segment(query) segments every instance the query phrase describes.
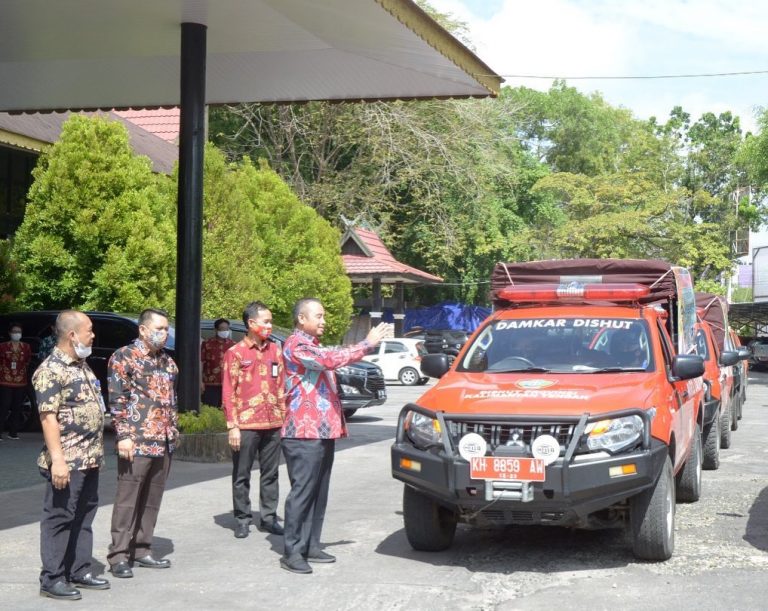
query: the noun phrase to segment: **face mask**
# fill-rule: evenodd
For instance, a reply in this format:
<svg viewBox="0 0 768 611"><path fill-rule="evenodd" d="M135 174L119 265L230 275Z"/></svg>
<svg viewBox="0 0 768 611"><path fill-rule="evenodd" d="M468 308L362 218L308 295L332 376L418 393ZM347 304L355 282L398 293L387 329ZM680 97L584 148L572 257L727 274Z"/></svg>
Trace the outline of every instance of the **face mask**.
<svg viewBox="0 0 768 611"><path fill-rule="evenodd" d="M231 331L229 330L225 330L227 331L217 331L217 336L222 339L227 339L231 336Z"/></svg>
<svg viewBox="0 0 768 611"><path fill-rule="evenodd" d="M91 355L92 351L92 346L86 346L78 341L73 345L76 354L79 359L84 359Z"/></svg>
<svg viewBox="0 0 768 611"><path fill-rule="evenodd" d="M260 339L265 340L269 339L271 332L271 326L257 324L254 330L255 333Z"/></svg>
<svg viewBox="0 0 768 611"><path fill-rule="evenodd" d="M20 333L10 333L10 339L13 341L20 341L22 336L22 334Z"/></svg>
<svg viewBox="0 0 768 611"><path fill-rule="evenodd" d="M146 341L153 349L158 350L164 347L167 339L167 335L165 331L159 330L149 331L148 337Z"/></svg>

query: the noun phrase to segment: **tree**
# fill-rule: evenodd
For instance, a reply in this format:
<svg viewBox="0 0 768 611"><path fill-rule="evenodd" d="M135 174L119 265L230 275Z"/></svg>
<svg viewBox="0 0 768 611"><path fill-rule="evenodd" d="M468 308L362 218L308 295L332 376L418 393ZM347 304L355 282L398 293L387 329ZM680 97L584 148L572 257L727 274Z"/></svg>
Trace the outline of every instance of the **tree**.
<svg viewBox="0 0 768 611"><path fill-rule="evenodd" d="M102 118L73 115L63 125L60 140L42 155L34 171L25 218L15 237L12 256L24 281L18 304L29 309L54 308L76 308L115 311L137 311L150 305L173 309L175 297L175 216L160 185L169 178L153 175L149 159L132 153L125 126Z"/></svg>
<svg viewBox="0 0 768 611"><path fill-rule="evenodd" d="M0 240L0 312L9 312L13 310L15 306L15 299L21 289L21 283L18 275L16 263L11 259L11 242L8 240Z"/></svg>

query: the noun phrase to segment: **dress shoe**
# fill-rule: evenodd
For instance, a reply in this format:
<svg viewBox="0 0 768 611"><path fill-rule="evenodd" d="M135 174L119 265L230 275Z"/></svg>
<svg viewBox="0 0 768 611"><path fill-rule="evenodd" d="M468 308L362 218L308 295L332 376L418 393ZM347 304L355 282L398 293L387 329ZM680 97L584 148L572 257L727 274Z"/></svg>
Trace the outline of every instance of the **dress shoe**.
<svg viewBox="0 0 768 611"><path fill-rule="evenodd" d="M277 520L269 522L262 521L259 523L258 530L262 532L267 532L272 534L281 536L284 534L284 530Z"/></svg>
<svg viewBox="0 0 768 611"><path fill-rule="evenodd" d="M111 566L110 571L114 577L119 578L133 578L133 573L131 567L128 562L120 562L116 564Z"/></svg>
<svg viewBox="0 0 768 611"><path fill-rule="evenodd" d="M245 538L249 536L249 525L246 521L246 523L239 523L236 527L234 534L235 538Z"/></svg>
<svg viewBox="0 0 768 611"><path fill-rule="evenodd" d="M92 575L92 573L88 573L80 577L74 577L70 579L70 582L77 587L86 589L103 590L110 589L110 584L107 579L99 578Z"/></svg>
<svg viewBox="0 0 768 611"><path fill-rule="evenodd" d="M297 554L289 557L281 556L280 562L280 566L285 569L294 573L305 574L312 573L313 570L302 556Z"/></svg>
<svg viewBox="0 0 768 611"><path fill-rule="evenodd" d="M40 587L40 596L63 600L80 600L82 597L79 590L71 586L65 581L61 580L48 587Z"/></svg>
<svg viewBox="0 0 768 611"><path fill-rule="evenodd" d="M306 560L311 563L332 563L336 562L336 557L332 555L320 550L310 551L306 556Z"/></svg>
<svg viewBox="0 0 768 611"><path fill-rule="evenodd" d="M133 563L142 567L149 568L169 568L171 565L171 561L168 559L154 559L151 555L147 555L141 558L135 558Z"/></svg>

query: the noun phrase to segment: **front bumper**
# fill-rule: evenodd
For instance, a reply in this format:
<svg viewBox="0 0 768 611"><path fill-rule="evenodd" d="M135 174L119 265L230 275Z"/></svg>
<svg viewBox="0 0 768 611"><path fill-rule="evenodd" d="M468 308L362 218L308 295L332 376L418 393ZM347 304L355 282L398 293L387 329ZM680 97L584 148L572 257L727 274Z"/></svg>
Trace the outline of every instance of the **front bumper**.
<svg viewBox="0 0 768 611"><path fill-rule="evenodd" d="M553 524L567 526L592 526L596 520L590 514L610 507L640 493L654 484L660 474L669 451L668 446L659 440L647 436L641 448L613 456L606 454L588 460L582 455L561 456L556 462L546 467L545 481L528 484L533 497L527 502L505 498L488 499L498 495L499 490L508 487L509 483L471 479L469 463L449 448L418 449L404 436L399 435L391 450L391 465L393 477L416 489L457 513L460 521L476 524ZM610 476L610 467L635 466L634 475Z"/></svg>

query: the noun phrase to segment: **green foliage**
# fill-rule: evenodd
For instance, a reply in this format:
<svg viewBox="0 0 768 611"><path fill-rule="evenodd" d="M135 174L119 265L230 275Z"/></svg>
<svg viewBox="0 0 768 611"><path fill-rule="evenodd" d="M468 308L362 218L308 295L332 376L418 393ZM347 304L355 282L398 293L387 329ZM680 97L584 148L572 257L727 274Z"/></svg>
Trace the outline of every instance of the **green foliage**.
<svg viewBox="0 0 768 611"><path fill-rule="evenodd" d="M198 412L192 411L180 412L178 416L178 427L180 432L184 434L217 433L227 431L227 425L225 416L223 410L218 408L203 404Z"/></svg>
<svg viewBox="0 0 768 611"><path fill-rule="evenodd" d="M135 156L129 144L127 131L122 124L101 118L72 115L63 126L60 140L42 155L35 170L24 220L15 237L12 255L24 280L24 286L18 300L21 307L33 309L70 307L114 311L137 311L148 305L164 307L172 311L175 304L175 242L174 211L163 194L162 182L168 177L153 175L148 158Z"/></svg>
<svg viewBox="0 0 768 611"><path fill-rule="evenodd" d="M11 258L11 251L12 245L9 240L0 240L0 312L9 312L15 309L15 300L21 289L21 283L16 264Z"/></svg>

